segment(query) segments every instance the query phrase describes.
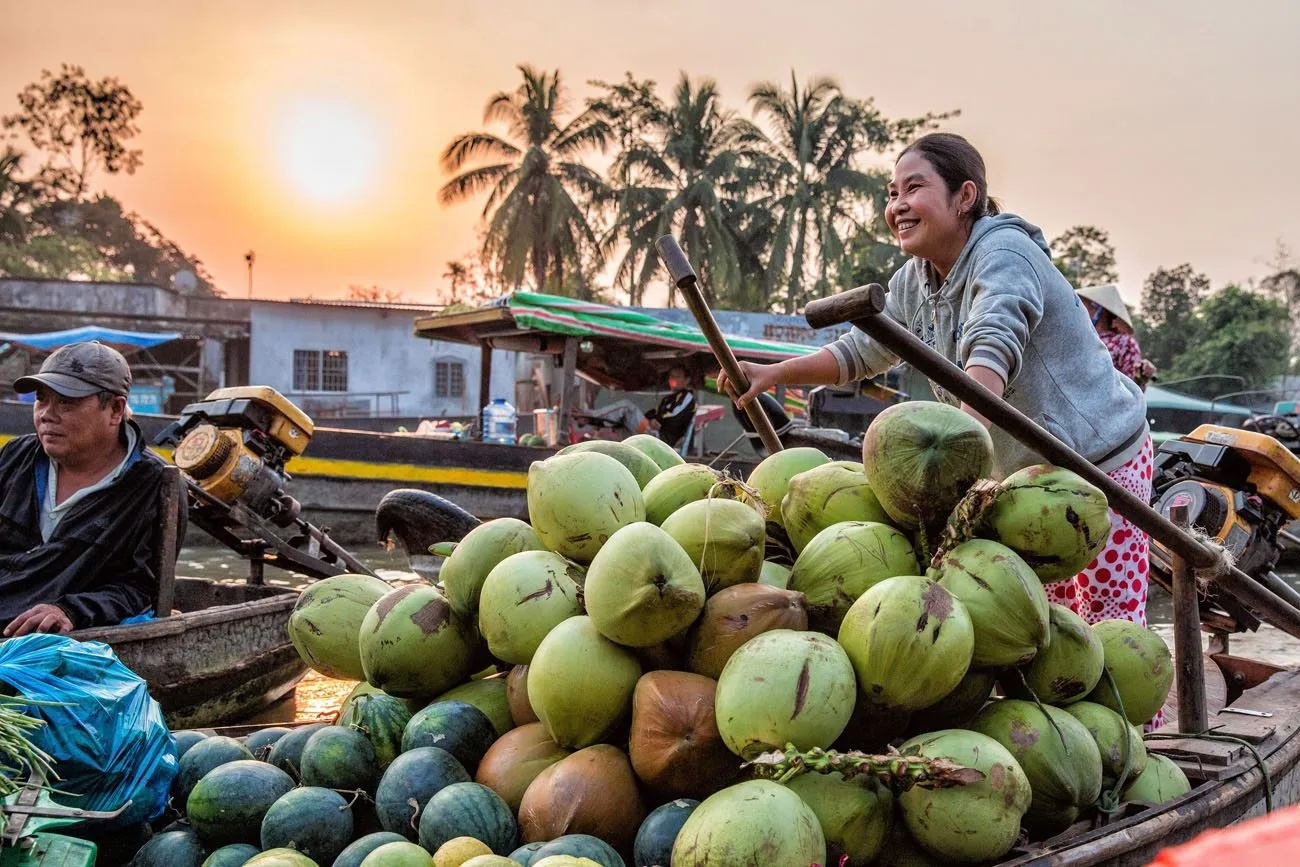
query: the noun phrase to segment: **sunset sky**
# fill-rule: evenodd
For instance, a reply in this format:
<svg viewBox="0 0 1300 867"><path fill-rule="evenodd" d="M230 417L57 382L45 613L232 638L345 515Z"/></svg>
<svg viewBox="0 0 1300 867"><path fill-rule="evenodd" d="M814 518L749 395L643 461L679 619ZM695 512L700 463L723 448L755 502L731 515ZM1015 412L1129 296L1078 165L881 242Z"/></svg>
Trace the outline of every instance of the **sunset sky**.
<svg viewBox="0 0 1300 867"><path fill-rule="evenodd" d="M480 128L487 96L518 85L517 63L562 70L578 107L592 79L615 80L627 70L670 86L680 70L717 79L727 104L748 114L747 90L760 80L831 75L854 97L872 97L888 118L961 108L949 128L973 139L988 161L991 193L1052 236L1074 223L1107 228L1117 248L1123 292L1135 301L1144 277L1156 267L1188 261L1219 283L1262 276L1279 240L1300 251L1300 8L1296 1L1080 0L1029 3L1018 0L819 0L461 2L168 0L6 2L0 37L0 115L14 110L19 89L62 62L81 64L92 78L115 74L141 99L143 166L135 175L100 179L109 190L202 260L228 295L246 293L244 252L256 250L254 294L264 297L341 296L349 284L378 285L418 302L436 297L447 263L473 248L481 204L438 205L438 154L454 134Z"/></svg>

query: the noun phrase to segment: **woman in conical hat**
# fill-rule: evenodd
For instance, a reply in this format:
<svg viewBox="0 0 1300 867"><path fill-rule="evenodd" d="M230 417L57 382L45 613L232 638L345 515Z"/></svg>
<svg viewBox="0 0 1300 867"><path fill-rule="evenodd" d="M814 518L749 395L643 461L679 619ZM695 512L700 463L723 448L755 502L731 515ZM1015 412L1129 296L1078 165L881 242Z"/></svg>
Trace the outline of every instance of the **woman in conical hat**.
<svg viewBox="0 0 1300 867"><path fill-rule="evenodd" d="M1117 370L1132 379L1143 389L1156 373L1156 367L1143 357L1133 332L1132 319L1117 287L1111 284L1079 288L1077 292L1088 311L1098 335L1110 353L1113 363Z"/></svg>

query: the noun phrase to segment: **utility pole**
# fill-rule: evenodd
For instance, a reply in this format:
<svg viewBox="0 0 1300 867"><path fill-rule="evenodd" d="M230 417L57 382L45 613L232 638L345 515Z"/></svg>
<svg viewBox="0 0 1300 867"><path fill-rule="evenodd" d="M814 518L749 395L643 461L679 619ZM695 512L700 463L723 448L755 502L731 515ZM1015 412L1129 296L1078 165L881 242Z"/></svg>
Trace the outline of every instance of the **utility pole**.
<svg viewBox="0 0 1300 867"><path fill-rule="evenodd" d="M251 250L245 254L244 258L247 264L248 270L248 297L251 301L253 289L253 268L255 261L255 252Z"/></svg>

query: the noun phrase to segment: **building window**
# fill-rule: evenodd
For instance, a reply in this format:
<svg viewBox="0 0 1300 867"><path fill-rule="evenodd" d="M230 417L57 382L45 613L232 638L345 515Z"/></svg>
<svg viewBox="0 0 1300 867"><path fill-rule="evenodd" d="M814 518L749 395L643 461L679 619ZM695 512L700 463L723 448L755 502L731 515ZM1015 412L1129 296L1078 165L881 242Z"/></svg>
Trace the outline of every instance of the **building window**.
<svg viewBox="0 0 1300 867"><path fill-rule="evenodd" d="M294 350L293 359L293 390L298 391L325 391L344 392L348 391L347 352L332 350Z"/></svg>
<svg viewBox="0 0 1300 867"><path fill-rule="evenodd" d="M459 361L437 361L435 365L435 397L442 398L461 398L464 394L464 364Z"/></svg>

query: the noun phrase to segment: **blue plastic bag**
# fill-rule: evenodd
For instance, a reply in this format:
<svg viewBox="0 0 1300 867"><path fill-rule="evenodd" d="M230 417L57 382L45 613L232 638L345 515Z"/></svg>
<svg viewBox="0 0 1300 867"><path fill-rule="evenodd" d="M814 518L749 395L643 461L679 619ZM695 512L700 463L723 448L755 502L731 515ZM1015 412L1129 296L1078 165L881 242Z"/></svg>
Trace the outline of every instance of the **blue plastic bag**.
<svg viewBox="0 0 1300 867"><path fill-rule="evenodd" d="M55 799L70 806L94 810L114 810L130 799L133 804L113 822L119 826L151 820L162 814L178 766L175 747L159 706L149 695L145 681L121 663L108 645L100 642L80 642L61 635L33 634L0 642L0 680L29 699L67 703L65 707L32 707L26 712L47 722L34 732L32 742L54 758L58 780L49 782L56 790L81 795L70 798L55 794Z"/></svg>

